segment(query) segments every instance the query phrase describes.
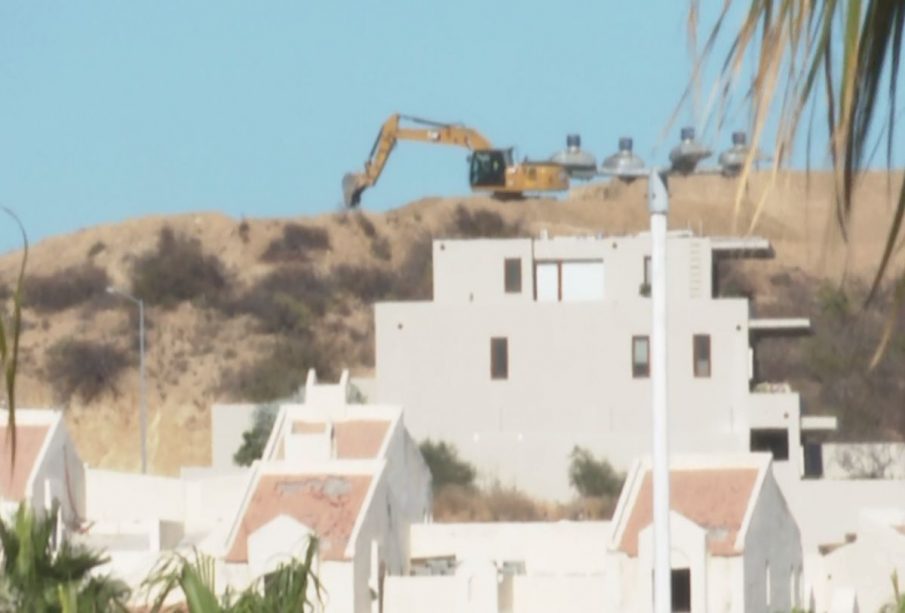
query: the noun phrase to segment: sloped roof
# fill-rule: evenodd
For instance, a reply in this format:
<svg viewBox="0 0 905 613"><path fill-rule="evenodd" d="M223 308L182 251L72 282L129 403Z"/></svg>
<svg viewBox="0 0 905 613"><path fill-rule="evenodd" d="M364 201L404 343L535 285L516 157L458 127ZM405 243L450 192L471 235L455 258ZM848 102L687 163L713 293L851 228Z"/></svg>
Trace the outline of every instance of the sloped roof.
<svg viewBox="0 0 905 613"><path fill-rule="evenodd" d="M345 550L374 478L371 474L324 474L265 474L261 475L240 520L235 536L226 558L227 562L238 563L247 562L247 537L279 515L289 516L306 526L320 538L320 557L325 560L346 560Z"/></svg>
<svg viewBox="0 0 905 613"><path fill-rule="evenodd" d="M679 469L670 471L670 508L708 531L707 544L709 553L716 556L731 556L741 554L735 548L735 542L753 498L760 470L753 467L739 468L719 468ZM642 483L625 514L627 518L618 548L631 556L638 555L638 537L640 532L652 522L652 484L650 470L646 469Z"/></svg>
<svg viewBox="0 0 905 613"><path fill-rule="evenodd" d="M11 445L9 428L5 426L0 426L0 496L7 500L20 501L24 499L28 482L46 439L51 429L50 425L26 425L18 424L16 428L17 437L15 463L11 458Z"/></svg>

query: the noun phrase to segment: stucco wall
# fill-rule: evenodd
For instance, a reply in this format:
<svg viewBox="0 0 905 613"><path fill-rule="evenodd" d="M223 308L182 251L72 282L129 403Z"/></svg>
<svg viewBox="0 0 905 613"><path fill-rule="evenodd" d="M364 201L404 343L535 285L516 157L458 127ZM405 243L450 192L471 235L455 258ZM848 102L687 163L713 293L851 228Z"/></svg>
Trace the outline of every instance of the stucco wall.
<svg viewBox="0 0 905 613"><path fill-rule="evenodd" d="M744 587L745 611L786 611L799 604L799 596L792 593L795 576L800 573L803 563L800 532L772 473L768 472L765 477L752 514L744 543Z"/></svg>
<svg viewBox="0 0 905 613"><path fill-rule="evenodd" d="M118 472L90 468L86 470L87 514L88 519L106 520L149 519L183 522L185 518L185 485L182 480L174 478Z"/></svg>

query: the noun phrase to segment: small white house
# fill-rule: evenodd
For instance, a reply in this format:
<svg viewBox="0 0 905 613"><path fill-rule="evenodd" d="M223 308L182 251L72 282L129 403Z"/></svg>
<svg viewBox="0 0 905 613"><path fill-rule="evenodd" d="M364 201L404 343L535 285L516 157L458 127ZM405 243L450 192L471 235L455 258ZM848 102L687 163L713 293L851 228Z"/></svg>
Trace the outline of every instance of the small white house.
<svg viewBox="0 0 905 613"><path fill-rule="evenodd" d="M74 444L68 434L60 411L21 408L16 411L16 447L15 462L11 456L11 439L8 425L8 411L0 410L0 491L3 515L11 514L23 500L36 509L50 509L55 503L59 504L61 517L64 523L72 526L81 524L85 517L85 471Z"/></svg>
<svg viewBox="0 0 905 613"><path fill-rule="evenodd" d="M672 554L672 610L696 613L732 611L740 612L787 611L801 605L802 555L799 530L770 469L770 454L751 454L742 456L673 457L670 462L670 546ZM651 608L653 563L652 488L649 461L636 462L629 473L614 516L610 549L621 580L621 597L614 610L643 612Z"/></svg>

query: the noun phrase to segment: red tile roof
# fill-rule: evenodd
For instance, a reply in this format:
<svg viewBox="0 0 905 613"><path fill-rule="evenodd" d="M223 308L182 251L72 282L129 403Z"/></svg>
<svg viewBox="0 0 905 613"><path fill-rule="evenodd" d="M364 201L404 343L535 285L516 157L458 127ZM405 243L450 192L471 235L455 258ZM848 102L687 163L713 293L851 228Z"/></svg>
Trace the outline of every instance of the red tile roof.
<svg viewBox="0 0 905 613"><path fill-rule="evenodd" d="M286 515L298 521L310 529L319 537L321 557L326 560L345 560L345 549L361 510L372 480L371 475L280 475L266 474L261 476L242 518L231 548L226 558L227 562L247 562L247 537L279 515Z"/></svg>
<svg viewBox="0 0 905 613"><path fill-rule="evenodd" d="M672 509L708 531L707 542L709 553L718 556L731 556L741 553L735 550L735 541L742 524L759 472L756 468L672 470L670 474L670 501ZM639 491L628 512L626 526L618 548L632 556L638 555L638 534L652 522L652 488L650 472L646 471Z"/></svg>
<svg viewBox="0 0 905 613"><path fill-rule="evenodd" d="M0 496L8 500L21 501L25 496L25 492L28 480L38 456L50 429L49 425L18 425L16 428L17 436L16 457L13 465L10 455L11 450L8 427L4 426L0 427Z"/></svg>

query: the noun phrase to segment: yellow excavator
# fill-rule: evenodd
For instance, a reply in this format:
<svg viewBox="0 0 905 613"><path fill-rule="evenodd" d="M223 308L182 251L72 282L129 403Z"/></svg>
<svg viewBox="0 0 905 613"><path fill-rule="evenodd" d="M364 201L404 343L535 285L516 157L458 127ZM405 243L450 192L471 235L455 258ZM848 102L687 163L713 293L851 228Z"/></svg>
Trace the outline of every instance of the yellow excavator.
<svg viewBox="0 0 905 613"><path fill-rule="evenodd" d="M569 188L569 178L563 165L553 162L535 161L519 163L513 161L512 149L495 149L488 139L472 128L459 124L442 123L394 113L385 121L372 148L363 172L346 174L342 182L344 202L348 209L358 206L363 191L377 182L396 143L401 140L415 141L464 147L471 151L469 181L472 190L492 193L494 197L504 199L519 198L525 192L563 191ZM401 126L402 121L413 125Z"/></svg>

